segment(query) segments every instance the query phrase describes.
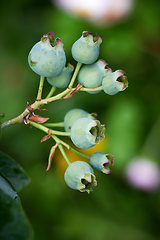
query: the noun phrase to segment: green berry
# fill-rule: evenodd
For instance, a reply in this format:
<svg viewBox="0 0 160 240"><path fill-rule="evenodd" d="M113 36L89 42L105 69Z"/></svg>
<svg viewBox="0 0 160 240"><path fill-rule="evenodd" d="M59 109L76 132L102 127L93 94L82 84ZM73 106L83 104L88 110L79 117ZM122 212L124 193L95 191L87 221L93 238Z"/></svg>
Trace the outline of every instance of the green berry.
<svg viewBox="0 0 160 240"><path fill-rule="evenodd" d="M94 146L98 143L104 138L104 133L105 129L103 124L102 126L99 121L88 118L81 118L77 120L76 120L73 125L71 129L71 139L75 146L76 146L79 148L86 149Z"/></svg>
<svg viewBox="0 0 160 240"><path fill-rule="evenodd" d="M70 81L74 67L70 64L69 63L67 67L64 67L64 68L60 74L52 77L47 77L47 80L49 84L58 88L63 88L67 87Z"/></svg>
<svg viewBox="0 0 160 240"><path fill-rule="evenodd" d="M125 73L121 70L118 70L114 72L113 73L111 69L108 69L108 71L102 81L102 87L105 93L109 94L110 95L114 95L119 92L122 91L123 91L128 87L128 83L127 78L124 74Z"/></svg>
<svg viewBox="0 0 160 240"><path fill-rule="evenodd" d="M28 59L29 65L33 71L39 75L46 77L52 77L58 75L63 69L66 63L66 58L65 53L63 48L63 44L59 38L54 39L54 33L50 32L42 37L40 41L33 46L29 54Z"/></svg>
<svg viewBox="0 0 160 240"><path fill-rule="evenodd" d="M82 34L81 38L80 38L73 44L72 49L72 55L74 59L78 62L85 64L91 64L95 62L98 59L99 55L99 47L102 42L102 41L101 37L96 34L95 38L93 35L94 34L87 31L84 31Z"/></svg>
<svg viewBox="0 0 160 240"><path fill-rule="evenodd" d="M67 185L71 188L75 190L79 190L81 192L85 192L91 193L89 192L94 190L93 189L97 184L96 178L94 174L94 172L92 168L88 163L81 161L78 161L71 163L68 167L65 173L64 178Z"/></svg>
<svg viewBox="0 0 160 240"><path fill-rule="evenodd" d="M90 163L93 168L97 170L101 171L106 174L109 174L111 172L111 168L113 165L113 156L110 154L105 154L101 152L95 152L90 158Z"/></svg>
<svg viewBox="0 0 160 240"><path fill-rule="evenodd" d="M103 60L98 60L97 62L92 64L83 66L80 71L78 75L78 79L79 83L85 87L86 88L96 88L102 85L102 81L104 76L108 70L107 69L107 63ZM95 92L87 91L90 93L98 93L97 91Z"/></svg>
<svg viewBox="0 0 160 240"><path fill-rule="evenodd" d="M67 112L64 118L64 127L66 132L70 132L73 125L76 120L82 118L86 117L87 118L91 118L91 119L93 118L92 115L82 109L78 108L74 108Z"/></svg>

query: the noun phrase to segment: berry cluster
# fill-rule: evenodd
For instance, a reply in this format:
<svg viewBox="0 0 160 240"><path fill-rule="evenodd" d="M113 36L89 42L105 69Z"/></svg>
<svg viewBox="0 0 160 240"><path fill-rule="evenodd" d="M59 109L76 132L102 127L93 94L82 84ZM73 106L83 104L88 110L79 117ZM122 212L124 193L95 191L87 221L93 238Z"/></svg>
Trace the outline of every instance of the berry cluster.
<svg viewBox="0 0 160 240"><path fill-rule="evenodd" d="M122 70L118 70L114 72L109 68L104 60L97 60L99 56L99 50L102 40L100 36L84 31L79 39L72 45L72 56L77 61L77 65L75 69L71 64L66 65L66 57L62 41L58 38L55 39L54 34L51 32L43 36L39 42L34 45L29 54L28 59L29 65L34 72L40 75L40 82L37 97L35 102L27 107L18 117L3 123L2 124L1 129L15 123L24 123L37 128L43 131L47 134L42 138L41 142L51 138L55 141L55 145L51 148L48 163L47 170L49 170L54 153L57 147L58 147L69 166L66 170L64 177L66 184L71 188L83 192L87 191L89 193L97 184L93 169L99 170L106 174L110 174L113 163L113 156L110 154L105 154L100 152L96 152L91 156L87 156L60 139L57 135L64 136L68 136L76 147L82 149L91 148L100 142L104 137L105 128L97 119L95 114L90 114L82 109L76 108L69 111L65 116L63 122L57 123L45 123L48 119L35 114L35 110L42 110L43 105L46 105L51 102L61 99L66 99L72 97L76 92L83 91L93 94L100 92L102 90L109 95L113 95L126 89L128 85L127 79ZM87 159L88 159L90 164L84 161L78 161L71 163L68 158L64 150L64 147L73 151ZM42 92L45 78L52 87L46 98L42 98ZM59 94L54 95L56 88L67 88ZM64 127L65 131L59 131L52 129L55 127ZM77 86L73 87L77 77L78 81Z"/></svg>
<svg viewBox="0 0 160 240"><path fill-rule="evenodd" d="M94 146L101 141L100 140L104 138L104 133L105 129L103 124L102 126L99 121L95 119L94 115L87 112L81 109L76 108L71 110L65 115L64 120L64 126L65 130L71 133L70 137L75 146L82 149L86 149ZM81 161L77 161L69 165L65 173L64 177L66 182L69 187L78 190L82 192L86 191L89 193L97 184L93 169L92 168L99 170L107 174L111 172L110 168L112 167L113 163L113 158L111 154L105 154L100 152L96 152L91 156L82 155L90 161L91 166L85 162Z"/></svg>
<svg viewBox="0 0 160 240"><path fill-rule="evenodd" d="M80 64L86 64L81 69L78 75L78 82L86 88L96 88L96 91L85 89L89 93L97 93L101 90L110 95L113 95L121 91L123 91L128 87L128 83L127 78L122 70L118 70L114 72L109 68L107 63L103 60L97 60L99 56L99 48L102 41L101 37L96 34L95 36L91 32L84 31L80 39L75 42L72 47L72 57ZM29 64L33 71L42 76L47 77L47 81L53 86L59 88L63 88L67 87L70 81L71 77L74 68L70 63L65 67L66 62L66 58L64 50L62 41L58 38L55 39L53 33L49 33L44 35L38 43L34 45L29 54L28 60Z"/></svg>

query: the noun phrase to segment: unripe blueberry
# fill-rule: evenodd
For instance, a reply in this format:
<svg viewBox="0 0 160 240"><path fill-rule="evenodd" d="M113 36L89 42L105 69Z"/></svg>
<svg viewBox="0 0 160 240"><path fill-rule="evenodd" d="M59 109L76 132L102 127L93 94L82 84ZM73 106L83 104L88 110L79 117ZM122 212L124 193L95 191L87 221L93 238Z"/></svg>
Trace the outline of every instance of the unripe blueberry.
<svg viewBox="0 0 160 240"><path fill-rule="evenodd" d="M81 38L80 38L73 44L72 49L72 55L74 59L78 62L85 64L91 64L95 62L98 58L99 54L99 47L102 42L102 41L101 37L96 34L95 38L93 35L94 34L87 31L83 31Z"/></svg>
<svg viewBox="0 0 160 240"><path fill-rule="evenodd" d="M111 69L108 69L108 71L102 81L102 87L105 93L109 94L110 95L114 95L119 92L122 91L123 91L128 87L128 83L127 78L124 74L125 73L121 70L118 70L114 72L113 73Z"/></svg>
<svg viewBox="0 0 160 240"><path fill-rule="evenodd" d="M97 184L96 178L94 174L94 172L92 168L88 163L81 161L78 161L71 163L66 170L64 177L66 184L71 188L75 190L79 190L81 192L86 192L90 193L90 191L93 191L93 186L94 188Z"/></svg>
<svg viewBox="0 0 160 240"><path fill-rule="evenodd" d="M111 172L111 168L113 165L113 156L110 154L105 154L101 152L95 152L90 158L90 163L93 168L97 170L101 171L106 174L109 174Z"/></svg>
<svg viewBox="0 0 160 240"><path fill-rule="evenodd" d="M80 84L87 88L96 88L102 85L102 80L108 70L107 69L107 63L103 60L98 60L97 62L92 64L83 66L80 71L78 75L78 80ZM97 92L88 92L91 93L99 93Z"/></svg>
<svg viewBox="0 0 160 240"><path fill-rule="evenodd" d="M40 41L33 46L29 54L28 59L29 65L33 71L39 75L46 77L50 77L58 75L63 69L66 63L66 58L65 53L63 48L63 44L59 38L54 39L54 34L55 33L51 32L42 37Z"/></svg>
<svg viewBox="0 0 160 240"><path fill-rule="evenodd" d="M63 88L67 87L70 81L72 73L74 69L74 67L70 64L68 64L66 68L65 66L64 68L60 74L52 77L47 77L47 80L49 84L58 88Z"/></svg>
<svg viewBox="0 0 160 240"><path fill-rule="evenodd" d="M67 112L64 118L64 127L66 132L70 132L72 127L74 123L77 119L84 118L84 117L93 119L94 117L93 118L92 114L90 114L82 109L78 108L74 108Z"/></svg>
<svg viewBox="0 0 160 240"><path fill-rule="evenodd" d="M76 120L73 125L71 129L71 139L74 144L79 148L86 149L94 146L98 143L104 138L104 133L105 129L103 124L102 126L99 121L88 118L81 118L77 120Z"/></svg>

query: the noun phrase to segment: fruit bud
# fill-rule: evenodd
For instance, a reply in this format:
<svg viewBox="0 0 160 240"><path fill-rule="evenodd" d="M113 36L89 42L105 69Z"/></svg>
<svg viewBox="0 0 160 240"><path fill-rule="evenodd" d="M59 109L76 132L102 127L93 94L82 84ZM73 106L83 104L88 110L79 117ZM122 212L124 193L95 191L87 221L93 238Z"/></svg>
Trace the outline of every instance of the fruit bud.
<svg viewBox="0 0 160 240"><path fill-rule="evenodd" d="M102 42L102 41L101 37L96 34L96 36L93 36L93 33L91 33L87 31L83 31L81 38L80 38L73 44L72 49L72 55L74 59L78 62L85 64L91 64L95 62L98 58L99 54L99 47Z"/></svg>
<svg viewBox="0 0 160 240"><path fill-rule="evenodd" d="M94 174L94 172L92 168L88 163L81 161L78 161L71 163L66 170L64 177L64 179L67 185L71 188L75 190L79 190L81 192L86 192L90 193L90 191L93 191L93 188L98 185L97 184L96 178Z"/></svg>
<svg viewBox="0 0 160 240"><path fill-rule="evenodd" d="M128 87L128 83L127 78L124 74L125 73L121 70L118 70L114 72L113 73L111 69L108 69L108 70L105 76L102 81L102 87L105 93L109 94L110 95L114 95L119 92L122 91L123 91Z"/></svg>
<svg viewBox="0 0 160 240"><path fill-rule="evenodd" d="M111 168L113 165L113 156L110 154L105 154L101 152L95 152L90 158L90 163L93 168L102 172L106 174L109 174L111 172Z"/></svg>
<svg viewBox="0 0 160 240"><path fill-rule="evenodd" d="M103 124L102 126L99 121L88 118L81 118L77 120L76 120L73 125L71 129L71 139L74 144L79 148L86 149L94 146L98 143L104 138L104 133L105 129Z"/></svg>
<svg viewBox="0 0 160 240"><path fill-rule="evenodd" d="M29 54L28 59L29 65L33 71L39 75L46 77L50 77L58 75L63 69L66 63L66 58L65 53L63 48L63 44L59 38L54 39L54 34L55 33L51 32L42 37L40 41L33 46Z"/></svg>

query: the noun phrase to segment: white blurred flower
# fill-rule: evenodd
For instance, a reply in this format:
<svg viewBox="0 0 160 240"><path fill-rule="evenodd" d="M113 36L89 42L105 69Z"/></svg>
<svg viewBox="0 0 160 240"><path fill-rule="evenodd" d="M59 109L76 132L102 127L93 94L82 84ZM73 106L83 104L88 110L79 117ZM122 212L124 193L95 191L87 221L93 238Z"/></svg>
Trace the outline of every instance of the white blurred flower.
<svg viewBox="0 0 160 240"><path fill-rule="evenodd" d="M137 159L133 159L128 165L125 172L126 176L127 179L130 184L135 187L145 191L151 191L159 187L160 185L160 170L157 164L148 159L142 158L135 158Z"/></svg>
<svg viewBox="0 0 160 240"><path fill-rule="evenodd" d="M99 23L97 22L106 23L111 23L117 21L118 21L125 16L131 11L133 4L133 0L54 0L54 1L57 5L70 12L81 17L86 18L90 20Z"/></svg>

